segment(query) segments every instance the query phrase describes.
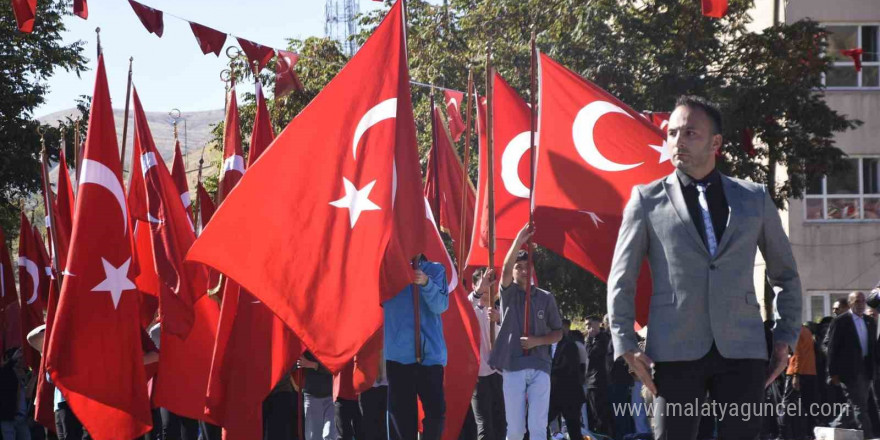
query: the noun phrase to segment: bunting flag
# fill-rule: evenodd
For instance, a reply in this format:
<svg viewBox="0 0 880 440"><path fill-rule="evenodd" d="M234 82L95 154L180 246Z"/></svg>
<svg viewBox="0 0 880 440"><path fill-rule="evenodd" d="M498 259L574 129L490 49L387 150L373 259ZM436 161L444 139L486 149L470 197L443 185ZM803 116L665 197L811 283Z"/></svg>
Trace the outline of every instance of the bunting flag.
<svg viewBox="0 0 880 440"><path fill-rule="evenodd" d="M147 202L147 216L151 232L154 263L159 282L160 316L164 332L186 337L194 320L194 303L207 292L206 270L198 265L184 265L182 260L196 238L193 227L181 200L179 191L154 143L136 88L133 88L134 117L134 133L132 174L142 174L143 187Z"/></svg>
<svg viewBox="0 0 880 440"><path fill-rule="evenodd" d="M6 236L1 226L0 229L0 311L4 311L11 304L18 302L12 263L9 250L6 245Z"/></svg>
<svg viewBox="0 0 880 440"><path fill-rule="evenodd" d="M716 18L723 18L727 14L728 8L728 0L701 0L702 15L709 17Z"/></svg>
<svg viewBox="0 0 880 440"><path fill-rule="evenodd" d="M381 301L412 282L411 258L422 252L425 240L424 209L405 48L402 2L396 2L370 38L341 71L284 130L223 203L188 255L189 260L208 264L238 282L284 321L329 370L336 372L350 360L382 323ZM255 197L273 196L272 203L252 204Z"/></svg>
<svg viewBox="0 0 880 440"><path fill-rule="evenodd" d="M164 25L163 12L145 5L133 0L128 0L131 6L143 25L149 33L152 33L161 38L164 31ZM198 33L196 38L199 39Z"/></svg>
<svg viewBox="0 0 880 440"><path fill-rule="evenodd" d="M83 19L88 19L88 5L87 0L73 0L73 7L74 15L78 16Z"/></svg>
<svg viewBox="0 0 880 440"><path fill-rule="evenodd" d="M111 107L103 56L99 56L85 148L80 174L72 236L65 281L59 297L48 345L46 367L54 384L62 391L70 408L93 438L99 440L137 437L149 431L152 421L147 394L138 318L140 299L133 293L130 220L125 200L113 113Z"/></svg>
<svg viewBox="0 0 880 440"><path fill-rule="evenodd" d="M462 92L450 90L444 90L444 101L445 99L447 113L449 117L449 130L454 141L457 142L466 130L466 125L461 116L460 106L464 99L464 93Z"/></svg>
<svg viewBox="0 0 880 440"><path fill-rule="evenodd" d="M854 63L854 67L857 72L861 71L862 65L862 56L864 52L862 48L855 48L853 49L842 49L841 51L842 55L852 58Z"/></svg>
<svg viewBox="0 0 880 440"><path fill-rule="evenodd" d="M22 347L24 352L24 360L29 367L35 370L39 368L40 353L27 343L26 336L30 331L44 323L43 316L44 302L40 299L48 294L48 286L43 286L42 282L45 278L45 265L40 255L33 228L23 211L20 215L21 226L19 236L19 254L18 258L20 302Z"/></svg>
<svg viewBox="0 0 880 440"><path fill-rule="evenodd" d="M245 171L245 164L242 149L242 140L240 126L240 121L234 82L233 82L227 95L226 113L224 125L224 152L223 161L216 198L219 207L231 191L238 183Z"/></svg>
<svg viewBox="0 0 880 440"><path fill-rule="evenodd" d="M16 21L19 32L29 33L33 30L36 12L36 0L12 0L12 8Z"/></svg>
<svg viewBox="0 0 880 440"><path fill-rule="evenodd" d="M203 54L213 53L218 57L225 43L227 36L227 34L197 23L190 22L190 26Z"/></svg>
<svg viewBox="0 0 880 440"><path fill-rule="evenodd" d="M535 240L591 272L603 281L607 280L624 208L635 185L650 182L673 172L670 150L661 131L643 117L607 92L560 65L545 55L540 54L540 135L534 199L536 230ZM650 273L645 263L640 276L636 302L638 323L646 324L650 292Z"/></svg>
<svg viewBox="0 0 880 440"><path fill-rule="evenodd" d="M295 71L295 66L299 58L298 54L289 51L277 50L278 56L276 59L275 76L275 99L279 99L284 96L293 91L302 91L303 87Z"/></svg>
<svg viewBox="0 0 880 440"><path fill-rule="evenodd" d="M257 63L256 71L262 70L268 63L275 54L274 49L239 37L237 40L242 50L248 59L249 66L253 67L254 63Z"/></svg>
<svg viewBox="0 0 880 440"><path fill-rule="evenodd" d="M424 192L433 209L438 208L436 214L439 219L441 230L449 234L454 242L453 249L458 250L462 242L470 244L472 231L468 226L472 225L475 202L475 191L470 179L466 179L466 189L463 194L463 183L464 167L454 148L449 133L446 129L439 109L435 108L433 113L435 136L435 142L428 159ZM462 209L464 210L466 228L462 231L461 222ZM465 254L456 258L462 259L468 254L465 246ZM462 204L462 195L466 197Z"/></svg>

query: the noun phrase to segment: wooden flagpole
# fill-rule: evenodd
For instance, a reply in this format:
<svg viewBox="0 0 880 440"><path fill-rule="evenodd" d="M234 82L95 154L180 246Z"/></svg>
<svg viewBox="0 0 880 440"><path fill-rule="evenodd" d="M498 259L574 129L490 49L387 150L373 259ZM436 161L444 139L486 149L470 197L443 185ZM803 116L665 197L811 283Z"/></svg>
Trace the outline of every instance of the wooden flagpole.
<svg viewBox="0 0 880 440"><path fill-rule="evenodd" d="M530 43L530 48L531 52L530 57L530 190L529 229L534 230L534 215L532 207L534 206L534 195L533 190L535 182L535 173L536 151L535 145L537 105L536 99L537 87L537 76L536 71L537 55L535 42L536 38L535 30L533 29L531 34ZM525 322L523 330L523 337L529 337L530 303L532 287L533 255L533 239L530 237L527 244L528 259L526 273L527 275L525 293ZM524 350L524 355L528 354L528 350Z"/></svg>
<svg viewBox="0 0 880 440"><path fill-rule="evenodd" d="M126 147L128 125L130 106L130 101L132 82L132 69L133 57L130 57L127 83L125 107L124 113L121 154L121 162L123 173L125 170L124 164Z"/></svg>
<svg viewBox="0 0 880 440"><path fill-rule="evenodd" d="M492 49L490 41L487 45L486 62L486 77L487 119L486 123L487 139L487 180L488 228L488 270L494 270L496 266L495 259L496 245L495 210L495 198L494 179L495 175L494 158L494 84L494 70L491 59ZM494 347L495 331L495 326L490 322L490 347ZM494 308L495 300L495 289L490 287L490 306Z"/></svg>
<svg viewBox="0 0 880 440"><path fill-rule="evenodd" d="M473 86L473 71L469 68L468 74L467 89L465 93L466 113L465 143L462 160L463 166L460 223L461 237L457 254L457 268L459 276L463 275L465 261L467 257L465 254L470 243L466 243L465 237L467 227L473 225L467 225L466 219L467 209L466 203L469 178L468 172L470 155L471 119L472 106L471 97ZM476 206L475 209L480 209Z"/></svg>
<svg viewBox="0 0 880 440"><path fill-rule="evenodd" d="M48 157L43 132L41 132L41 171L43 179L43 184L44 198L46 206L47 214L49 218L49 235L48 239L51 240L51 248L53 251L52 265L57 277L59 281L58 285L60 290L61 274L59 267L59 262L57 232L57 223L54 210L54 199L49 182L48 163ZM66 164L58 164L61 166L66 166ZM64 138L62 132L62 143Z"/></svg>

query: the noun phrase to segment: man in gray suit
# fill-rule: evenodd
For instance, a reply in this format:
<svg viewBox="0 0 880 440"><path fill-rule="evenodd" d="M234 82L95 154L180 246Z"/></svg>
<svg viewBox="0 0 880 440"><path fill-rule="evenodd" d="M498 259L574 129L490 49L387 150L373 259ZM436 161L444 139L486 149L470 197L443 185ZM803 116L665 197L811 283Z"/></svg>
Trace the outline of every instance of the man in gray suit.
<svg viewBox="0 0 880 440"><path fill-rule="evenodd" d="M716 403L716 411L724 406L726 414L718 414L718 439L757 439L761 426L759 413L765 387L787 366L789 348L797 342L801 317L801 287L793 255L776 208L764 186L724 176L715 169L715 156L722 144L722 117L717 107L700 97L682 96L669 120L667 141L672 149L675 172L663 179L635 187L624 211L608 283L608 305L615 356L624 358L646 387L655 395L655 439L695 439L706 394ZM754 261L759 248L766 262L767 279L777 292L777 307L780 318L774 323L772 356L767 367L768 349L753 280ZM653 281L648 334L644 353L639 349L634 329L636 284L640 266L647 257Z"/></svg>

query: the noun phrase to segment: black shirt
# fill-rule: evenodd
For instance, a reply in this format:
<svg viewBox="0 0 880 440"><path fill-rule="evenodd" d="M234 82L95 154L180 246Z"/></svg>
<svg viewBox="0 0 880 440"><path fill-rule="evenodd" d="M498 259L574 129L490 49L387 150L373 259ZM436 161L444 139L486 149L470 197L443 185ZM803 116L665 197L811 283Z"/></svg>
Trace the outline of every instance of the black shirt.
<svg viewBox="0 0 880 440"><path fill-rule="evenodd" d="M586 344L587 358L588 356L586 382L587 388L594 388L605 389L607 386L607 379L606 358L610 337L607 333L600 331L597 336L587 338Z"/></svg>
<svg viewBox="0 0 880 440"><path fill-rule="evenodd" d="M318 369L312 369L310 368L305 370L305 383L303 386L303 392L314 397L320 398L332 396L333 386L333 375L322 365L318 362ZM308 351L303 354L306 359L317 362L317 359Z"/></svg>
<svg viewBox="0 0 880 440"><path fill-rule="evenodd" d="M719 246L728 221L729 207L724 193L721 176L715 168L711 173L702 179L698 180L677 169L676 171L688 210L694 224L708 250L708 243L701 210L698 199L699 195L696 185L698 183L707 184L706 191L706 197L716 241Z"/></svg>

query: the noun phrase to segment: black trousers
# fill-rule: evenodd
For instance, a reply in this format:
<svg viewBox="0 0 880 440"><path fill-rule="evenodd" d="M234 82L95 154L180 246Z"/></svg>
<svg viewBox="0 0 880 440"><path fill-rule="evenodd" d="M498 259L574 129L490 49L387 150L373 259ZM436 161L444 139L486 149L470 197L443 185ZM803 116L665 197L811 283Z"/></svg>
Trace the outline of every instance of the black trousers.
<svg viewBox="0 0 880 440"><path fill-rule="evenodd" d="M624 412L616 413L612 411L613 427L613 438L616 440L623 440L627 434L635 434L635 424L632 415ZM608 390L609 402L612 408L616 405L621 408L630 403L632 398L632 384L626 383L614 383L608 385Z"/></svg>
<svg viewBox="0 0 880 440"><path fill-rule="evenodd" d="M337 429L337 439L342 440L350 440L363 438L363 432L361 411L357 400L350 400L338 398L335 403L336 408L335 421Z"/></svg>
<svg viewBox="0 0 880 440"><path fill-rule="evenodd" d="M419 364L403 364L392 361L386 361L386 368L388 380L388 428L389 440L411 440L416 438L418 425L418 413L417 396L421 401L425 416L422 422L423 426L422 440L440 440L444 426L446 407L443 386L443 367L439 365L427 366Z"/></svg>
<svg viewBox="0 0 880 440"><path fill-rule="evenodd" d="M289 391L271 393L262 403L263 425L263 440L273 440L278 439L293 440L298 438L297 427L298 414L297 405L297 393Z"/></svg>
<svg viewBox="0 0 880 440"><path fill-rule="evenodd" d="M602 385L596 388L588 388L586 393L588 414L588 424L591 431L608 436L614 436L613 425L613 418L611 410L611 405L608 398L607 387Z"/></svg>
<svg viewBox="0 0 880 440"><path fill-rule="evenodd" d="M371 387L359 395L359 402L362 418L362 425L365 440L387 440L387 425L386 421L388 390L387 386Z"/></svg>
<svg viewBox="0 0 880 440"><path fill-rule="evenodd" d="M222 440L222 427L200 420L198 424L200 432L199 440Z"/></svg>
<svg viewBox="0 0 880 440"><path fill-rule="evenodd" d="M479 377L472 397L471 404L477 427L478 440L505 440L507 431L506 418L504 406L503 379L501 373L494 373L489 375Z"/></svg>
<svg viewBox="0 0 880 440"><path fill-rule="evenodd" d="M737 406L738 415L726 414L717 421L717 438L727 440L753 440L759 436L761 429L761 417L755 415L760 413L764 395L763 385L766 378L766 361L761 359L724 359L714 345L703 358L692 361L668 362L655 362L654 380L659 392L655 400L656 408L654 423L655 440L692 440L696 438L701 418L701 408L690 408L697 402L701 405L706 402L707 390L710 399L720 405ZM749 416L745 418L744 411L749 411Z"/></svg>
<svg viewBox="0 0 880 440"><path fill-rule="evenodd" d="M458 438L458 440L478 440L477 435L477 426L472 408L468 406Z"/></svg>
<svg viewBox="0 0 880 440"><path fill-rule="evenodd" d="M868 411L869 389L870 383L863 375L859 374L854 378L844 381L842 380L839 387L847 401L849 407L845 410L839 413L836 419L829 426L837 428L862 429L866 437L872 435L873 429Z"/></svg>
<svg viewBox="0 0 880 440"><path fill-rule="evenodd" d="M162 440L198 440L199 432L199 421L178 415L164 408L160 408L160 413L162 428Z"/></svg>
<svg viewBox="0 0 880 440"><path fill-rule="evenodd" d="M55 421L58 440L91 440L90 435L86 432L81 423L72 411L66 402L59 402L58 408L55 412Z"/></svg>
<svg viewBox="0 0 880 440"><path fill-rule="evenodd" d="M810 415L810 409L812 404L819 403L817 399L818 389L817 375L799 375L799 390L795 390L792 384L793 376L786 375L785 380L785 390L783 396L783 404L787 406L794 403L804 410L801 414L793 414L787 410L783 416L780 430L784 438L796 440L809 439L813 437L813 428L818 425L814 417Z"/></svg>
<svg viewBox="0 0 880 440"><path fill-rule="evenodd" d="M548 421L552 421L561 415L564 418L566 427L569 435L569 439L579 439L583 438L581 433L580 414L581 404L575 404L573 405L556 406L552 405L551 406L549 413Z"/></svg>

